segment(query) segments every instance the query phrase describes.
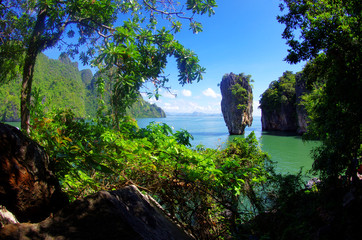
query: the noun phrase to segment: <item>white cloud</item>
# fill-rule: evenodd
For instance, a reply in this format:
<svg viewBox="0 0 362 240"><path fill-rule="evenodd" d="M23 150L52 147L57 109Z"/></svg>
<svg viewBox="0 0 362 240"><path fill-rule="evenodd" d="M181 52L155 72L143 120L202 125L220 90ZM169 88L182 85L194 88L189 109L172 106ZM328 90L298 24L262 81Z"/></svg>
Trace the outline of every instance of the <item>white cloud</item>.
<svg viewBox="0 0 362 240"><path fill-rule="evenodd" d="M203 95L214 98L221 98L221 94L216 93L213 89L209 88L207 89L202 92L203 94Z"/></svg>
<svg viewBox="0 0 362 240"><path fill-rule="evenodd" d="M168 103L163 103L165 104L162 104L161 108L165 111L169 111L174 112L172 111L177 111L179 110L179 106Z"/></svg>
<svg viewBox="0 0 362 240"><path fill-rule="evenodd" d="M261 109L257 108L259 107L259 101L253 101L253 116L261 116Z"/></svg>
<svg viewBox="0 0 362 240"><path fill-rule="evenodd" d="M190 97L192 94L193 93L189 90L184 89L183 91L182 89L182 95L186 97Z"/></svg>
<svg viewBox="0 0 362 240"><path fill-rule="evenodd" d="M167 102L157 102L156 104L164 110L164 111L172 113L191 113L195 112L212 113L221 113L220 104L212 103L214 102L209 102L206 104L200 104L199 102L187 101L183 99L173 99Z"/></svg>

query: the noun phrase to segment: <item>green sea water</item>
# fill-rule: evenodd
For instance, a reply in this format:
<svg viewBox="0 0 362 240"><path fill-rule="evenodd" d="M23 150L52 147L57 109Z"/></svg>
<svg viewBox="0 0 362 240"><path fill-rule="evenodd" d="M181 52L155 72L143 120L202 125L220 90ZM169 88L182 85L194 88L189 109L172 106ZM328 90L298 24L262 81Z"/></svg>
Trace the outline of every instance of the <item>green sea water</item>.
<svg viewBox="0 0 362 240"><path fill-rule="evenodd" d="M173 127L175 131L177 130L184 129L188 131L194 136L194 140L192 142L193 146L201 144L209 148L224 148L228 140L237 137L244 137L253 131L261 144L262 149L270 155L272 161L276 162L276 171L284 173L297 173L302 167L304 172L311 169L313 162L311 155L311 150L315 147L319 145L319 141L303 141L301 137L296 135L288 134L277 132L263 132L261 126L261 117L254 117L252 126L245 129L245 135L237 136L230 136L223 118L222 115L209 115L195 116L189 115L185 116L177 115L172 115L165 118L152 118L138 119L139 127L146 127L151 121L165 123Z"/></svg>

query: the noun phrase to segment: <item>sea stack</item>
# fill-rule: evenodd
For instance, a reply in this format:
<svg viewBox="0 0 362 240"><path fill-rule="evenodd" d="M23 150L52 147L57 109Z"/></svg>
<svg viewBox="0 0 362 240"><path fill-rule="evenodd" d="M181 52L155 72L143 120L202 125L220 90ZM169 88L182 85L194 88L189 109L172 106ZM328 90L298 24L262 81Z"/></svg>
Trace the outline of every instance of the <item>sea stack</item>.
<svg viewBox="0 0 362 240"><path fill-rule="evenodd" d="M231 73L223 76L220 86L222 96L221 107L222 113L230 135L240 135L244 134L245 126L251 126L253 120L252 115L253 107L252 102L253 104L252 88L250 84L251 75L245 75L242 73L238 75Z"/></svg>
<svg viewBox="0 0 362 240"><path fill-rule="evenodd" d="M275 131L294 132L301 135L307 131L307 120L308 119L307 112L302 104L302 96L307 93L306 81L302 73L293 74L292 72L286 71L277 81L273 81L261 96L260 102L260 106L262 114L262 131Z"/></svg>

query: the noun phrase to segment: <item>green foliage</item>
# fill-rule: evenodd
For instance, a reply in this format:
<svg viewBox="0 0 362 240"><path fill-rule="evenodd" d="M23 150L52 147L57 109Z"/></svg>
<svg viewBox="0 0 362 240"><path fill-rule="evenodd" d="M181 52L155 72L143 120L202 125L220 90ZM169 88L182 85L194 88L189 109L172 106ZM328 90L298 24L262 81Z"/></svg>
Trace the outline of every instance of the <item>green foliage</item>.
<svg viewBox="0 0 362 240"><path fill-rule="evenodd" d="M311 0L301 1L284 0L285 4L281 5L282 9L286 8L290 11L283 16L278 17L278 21L287 25L282 36L287 40L290 48L286 61L294 63L304 60L310 60L303 72L312 93L304 98L304 104L310 118L309 129L309 135L321 139L324 144L315 151L315 160L314 169L321 172L324 177L331 177L335 179L344 172L349 176L356 176L356 165L360 164L362 140L361 133L362 126L361 121L361 69L362 64L361 59L362 45L361 41L362 31L360 24L362 15L360 1L356 0L346 1L315 1Z"/></svg>
<svg viewBox="0 0 362 240"><path fill-rule="evenodd" d="M200 81L205 70L198 64L199 60L192 51L184 48L179 42L175 40L172 34L164 28L157 31L156 35L153 35L153 30L142 29L139 22L135 19L124 22L124 26L117 29L119 34L114 35L113 43L107 43L104 48L100 49L101 53L93 63L98 65L100 69L104 65L103 73L108 74L109 78L114 80L111 101L113 112L117 120L126 114L125 110L134 103L138 95L138 90L146 80L152 81L156 89L156 94L159 87L164 87L169 80L161 74L167 63L167 57L175 56L179 72L179 83L182 85L196 81ZM124 42L126 38L128 42Z"/></svg>
<svg viewBox="0 0 362 240"><path fill-rule="evenodd" d="M194 138L190 133L183 129L180 131L176 131L176 133L174 135L176 139L176 141L180 144L190 147L193 145L190 142L190 140L194 140Z"/></svg>
<svg viewBox="0 0 362 240"><path fill-rule="evenodd" d="M22 63L24 59L23 38L22 36L27 33L27 27L32 19L30 15L26 13L21 14L13 8L8 8L7 4L10 4L10 1L6 1L3 5L3 1L0 5L0 27L1 31L0 54L0 66L1 72L0 79L0 83L6 83L12 80L17 78L19 74L21 74L22 67Z"/></svg>
<svg viewBox="0 0 362 240"><path fill-rule="evenodd" d="M195 150L185 147L190 145L191 134L183 130L173 133L172 129L165 124L159 125L152 123L144 129L139 129L135 121L125 118L119 124L119 128L108 127L100 121L92 122L86 122L82 120L75 120L74 115L70 110L42 113L41 97L36 96L31 109L41 111L32 117L34 119L32 137L42 145L50 155L51 163L64 189L73 200L99 190L112 190L128 184L135 184L141 189L154 196L169 213L198 238L209 239L216 239L238 234L238 224L246 221L263 210L261 194L257 191L269 179L269 171L267 167L270 162L266 153L262 152L253 133L244 139L240 138L231 142L225 150L201 149Z"/></svg>
<svg viewBox="0 0 362 240"><path fill-rule="evenodd" d="M0 102L2 103L0 106L0 120L3 121L9 120L13 120L15 121L20 119L20 107L19 103L20 87L20 80L18 80L18 81L10 83L4 84L0 87Z"/></svg>
<svg viewBox="0 0 362 240"><path fill-rule="evenodd" d="M126 109L126 115L135 118L162 118L166 117L166 115L164 111L159 107L155 104L152 104L144 100L141 95L139 95L135 103L131 105L131 107Z"/></svg>
<svg viewBox="0 0 362 240"><path fill-rule="evenodd" d="M237 107L239 109L243 111L247 108L249 100L250 101L252 101L252 94L247 91L248 90L243 87L244 86L243 82L246 81L249 85L252 80L251 79L251 75L249 75L245 76L242 72L241 74L239 74L235 80L236 82L231 88L232 93L239 103Z"/></svg>
<svg viewBox="0 0 362 240"><path fill-rule="evenodd" d="M107 71L97 72L94 76L87 87L87 98L86 102L87 118L95 118L98 108L104 107L102 114L110 114L114 116L113 108L114 100L112 97L116 80L112 76L114 73L114 69L110 69ZM128 103L123 105L126 109L122 109L125 115L130 116L136 118L149 118L166 117L164 111L155 104L151 104L145 101L142 97L138 91L134 93L138 95Z"/></svg>
<svg viewBox="0 0 362 240"><path fill-rule="evenodd" d="M172 1L151 1L135 0L117 1L106 0L90 1L86 0L72 1L51 1L41 0L37 1L3 1L0 7L1 14L0 23L2 27L2 42L0 46L0 69L6 79L14 77L20 67L23 73L21 97L21 127L29 134L29 107L35 62L38 55L44 50L57 46L66 48L68 54L72 56L79 54L84 64L91 63L102 71L114 68L116 69L112 77L117 80L113 85L112 104L112 109L114 116L118 120L125 115L125 111L137 98L139 89L145 81L150 81L154 84L156 89L163 87L168 80L162 73L166 66L168 57L175 57L179 71L179 81L181 85L201 80L205 69L199 65L199 60L192 50L187 49L174 39L173 33L180 31L181 23L177 20L184 19L189 20L190 28L195 33L201 31L201 24L194 19L194 14L203 14L214 15L215 0L199 0L187 1L182 4ZM168 24L161 26L157 25L160 18L168 20L171 26L169 30L165 29ZM80 46L87 45L86 50L79 53ZM126 20L120 23L118 17L125 16ZM70 41L73 37L78 37L78 41ZM0 78L0 82L6 81Z"/></svg>
<svg viewBox="0 0 362 240"><path fill-rule="evenodd" d="M48 102L50 108L58 108L62 109L71 108L75 114L76 117L85 117L85 87L80 76L78 68L71 63L69 58L65 57L68 61L62 60L64 61L53 60L48 58L41 53L38 57L34 74L34 86L37 86L41 91L44 96L44 102Z"/></svg>
<svg viewBox="0 0 362 240"><path fill-rule="evenodd" d="M278 79L278 81L273 81L269 86L267 90L261 95L260 102L260 107L265 113L280 112L282 105L290 105L294 106L296 102L295 87L295 74L289 71L283 72L283 76Z"/></svg>
<svg viewBox="0 0 362 240"><path fill-rule="evenodd" d="M34 87L40 90L43 97L42 102L48 106L48 110L54 108L71 108L77 117L85 117L85 96L86 90L82 81L77 67L75 67L71 64L65 64L57 60L53 60L48 58L44 55L40 53L35 68ZM1 94L0 98L6 105L0 108L0 112L4 119L19 121L20 115L20 80L18 77L16 82L5 85L0 88ZM36 94L34 91L32 95Z"/></svg>
<svg viewBox="0 0 362 240"><path fill-rule="evenodd" d="M88 69L78 72L77 62L72 62L67 55L62 54L58 60L49 59L44 54L39 54L35 68L34 79L34 88L39 90L43 98L41 103L46 104L48 110L53 108L66 109L68 108L72 110L77 118L83 118L90 119L96 117L98 105L98 101L101 96L97 92L97 86L96 81L98 74L93 78L92 71ZM20 77L16 82L4 84L0 89L0 101L4 103L0 107L0 120L5 121L19 121L20 117ZM165 117L163 110L155 105L145 101L139 94L136 101L131 107L126 109L126 115L136 118L149 117ZM107 92L103 97L106 103L109 103L109 99L112 92L109 78L102 80L107 82ZM32 98L36 94L33 89ZM111 108L109 104L106 105Z"/></svg>

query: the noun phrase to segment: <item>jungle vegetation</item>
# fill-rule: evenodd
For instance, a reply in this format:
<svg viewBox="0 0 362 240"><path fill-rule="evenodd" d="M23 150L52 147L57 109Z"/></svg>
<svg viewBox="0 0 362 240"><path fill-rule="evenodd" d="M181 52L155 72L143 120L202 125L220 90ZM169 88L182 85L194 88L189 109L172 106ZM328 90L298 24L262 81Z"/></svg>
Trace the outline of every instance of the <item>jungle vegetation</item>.
<svg viewBox="0 0 362 240"><path fill-rule="evenodd" d="M295 84L296 83L295 78L295 74L287 70L278 80L270 83L268 89L266 89L264 93L260 96L260 107L264 112L269 113L276 112L280 112L282 105L286 105L291 104L293 107L296 103Z"/></svg>
<svg viewBox="0 0 362 240"><path fill-rule="evenodd" d="M76 118L84 118L89 120L96 117L97 109L97 104L100 97L97 92L97 81L99 76L96 72L95 77L90 69L78 70L78 63L73 61L63 52L58 60L50 59L43 54L39 55L35 66L34 77L34 91L39 91L43 98L42 103L46 105L45 112L54 109L71 109ZM0 89L0 100L3 104L0 107L0 120L5 121L20 121L20 100L19 96L20 90L20 77L14 81L3 85ZM146 102L139 93L136 100L126 111L126 115L134 118L155 117L165 117L163 110L156 105ZM103 98L106 108L111 109L110 100L110 96L113 92L109 87ZM106 77L101 80L110 86L110 78Z"/></svg>
<svg viewBox="0 0 362 240"><path fill-rule="evenodd" d="M205 69L198 64L199 60L193 51L186 48L174 38L173 33L180 31L182 25L181 20L188 21L190 29L195 33L202 30L201 24L194 19L194 14L203 14L214 15L215 0L189 0L182 4L173 1L109 0L90 1L86 0L74 1L57 1L37 0L22 1L2 1L0 5L1 43L0 48L1 56L0 61L1 73L0 82L12 80L19 73L22 77L20 104L21 108L21 128L30 133L30 114L29 110L36 59L41 52L52 47L63 47L71 57L78 53L84 64L91 64L101 70L114 68L115 72L113 76L117 79L112 96L113 113L117 123L125 113L126 107L131 105L137 97L140 86L146 81L152 81L157 89L164 86L168 80L163 73L168 57L172 57L176 59L179 72L179 81L181 85L201 80ZM167 28L157 22L164 17L172 24Z"/></svg>
<svg viewBox="0 0 362 240"><path fill-rule="evenodd" d="M126 116L126 110L137 98L139 89L143 82L152 81L156 87L154 95L158 97L157 89L165 86L168 80L163 73L168 57L175 56L179 70L179 81L181 85L200 80L205 69L200 66L196 54L174 39L173 33L180 31L182 18L186 18L193 32L201 31L201 24L193 19L194 14L214 14L215 0L188 0L179 5L172 1L112 1L108 0L92 1L40 1L2 1L0 5L0 25L2 29L2 39L0 47L1 81L20 85L22 129L44 147L50 156L52 166L62 185L63 189L73 200L99 190L112 190L130 184L134 184L155 198L175 220L198 239L336 239L356 239L360 236L361 182L356 176L358 166L361 162L361 43L361 5L359 0L283 0L278 21L286 26L283 35L289 47L288 62L309 61L302 73L307 79L310 94L305 95L304 104L310 117L308 133L321 139L322 144L314 153L315 163L313 167L321 182L306 189L302 175L276 175L268 155L262 151L254 134L233 140L225 149L207 149L202 146L190 147L191 134L184 130L173 132L169 126L152 124L140 130L135 121ZM91 63L99 68L99 73L116 78L109 97L111 103L109 108L105 104L104 97L100 97L97 106L96 116L92 122L76 119L76 113L68 109L45 111L43 101L44 93L31 89L37 59L43 50L58 45L64 47L71 56L79 53L84 63ZM96 83L98 96L107 95L107 84L101 80ZM161 15L170 21L172 27L168 29L158 26L157 21ZM119 15L127 18L118 26L114 25ZM64 35L75 41L63 42ZM21 75L21 86L17 81L16 75ZM87 43L89 47L84 51L80 47ZM89 72L83 72L83 76L89 76Z"/></svg>

